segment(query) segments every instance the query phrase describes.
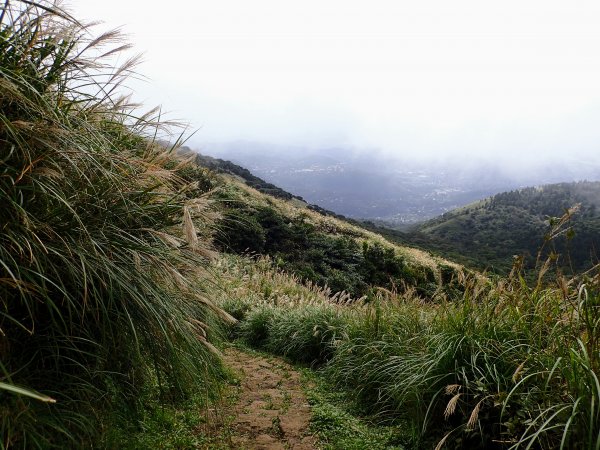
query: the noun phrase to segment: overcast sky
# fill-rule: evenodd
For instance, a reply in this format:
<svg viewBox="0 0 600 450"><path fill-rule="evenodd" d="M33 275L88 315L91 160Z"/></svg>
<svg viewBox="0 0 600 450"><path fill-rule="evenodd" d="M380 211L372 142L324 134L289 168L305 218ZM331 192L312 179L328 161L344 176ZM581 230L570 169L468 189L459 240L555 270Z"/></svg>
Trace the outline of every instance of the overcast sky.
<svg viewBox="0 0 600 450"><path fill-rule="evenodd" d="M137 70L149 79L144 83L130 83L136 92L135 98L149 106L161 104L172 118L186 119L197 132L190 144L200 147L210 142L243 139L294 145L376 148L399 155L444 155L454 157L481 155L511 159L569 154L579 158L599 160L600 131L600 3L558 0L449 1L261 0L182 0L161 3L157 9L140 0L67 1L67 5L80 20L105 22L99 29L121 27L144 60Z"/></svg>

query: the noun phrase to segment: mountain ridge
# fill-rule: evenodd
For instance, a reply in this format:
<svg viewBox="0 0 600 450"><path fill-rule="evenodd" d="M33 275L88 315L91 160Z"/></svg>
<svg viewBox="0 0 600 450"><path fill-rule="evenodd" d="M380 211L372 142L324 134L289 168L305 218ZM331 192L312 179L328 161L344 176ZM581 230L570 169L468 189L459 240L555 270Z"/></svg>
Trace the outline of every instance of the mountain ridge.
<svg viewBox="0 0 600 450"><path fill-rule="evenodd" d="M525 188L496 194L416 225L403 233L388 231L398 241L412 244L436 253L442 252L447 256L477 269L489 269L505 273L510 270L514 256L524 256L529 265L535 264L539 249L545 245L545 239L553 222L577 205L577 211L572 211L568 226L571 231L556 238L541 256L546 257L553 252L562 255L562 266L578 273L593 266L597 260L595 250L600 244L600 182L581 181L569 183L557 183Z"/></svg>

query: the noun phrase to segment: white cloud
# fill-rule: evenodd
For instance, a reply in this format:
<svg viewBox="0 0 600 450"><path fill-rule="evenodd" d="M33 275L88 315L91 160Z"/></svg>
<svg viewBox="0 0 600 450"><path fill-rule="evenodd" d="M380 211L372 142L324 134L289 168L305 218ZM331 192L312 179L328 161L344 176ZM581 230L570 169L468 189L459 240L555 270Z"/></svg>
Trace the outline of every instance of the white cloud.
<svg viewBox="0 0 600 450"><path fill-rule="evenodd" d="M139 98L149 105L162 104L166 110L202 129L194 138L197 142L240 138L313 145L350 144L381 147L390 152L411 152L415 154L490 155L559 154L567 150L592 155L597 153L600 94L600 3L533 0L496 2L474 1L392 1L306 0L302 2L259 0L180 1L158 8L148 7L147 2L106 0L71 5L79 18L106 21L106 27L122 26L146 60L139 70L151 80L147 85L133 84Z"/></svg>

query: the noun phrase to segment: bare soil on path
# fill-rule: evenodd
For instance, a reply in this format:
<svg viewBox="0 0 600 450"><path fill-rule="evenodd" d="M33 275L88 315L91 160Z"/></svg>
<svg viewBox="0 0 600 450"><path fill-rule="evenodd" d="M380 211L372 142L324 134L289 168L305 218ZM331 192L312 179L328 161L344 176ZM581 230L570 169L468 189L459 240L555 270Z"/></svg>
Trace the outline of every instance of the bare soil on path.
<svg viewBox="0 0 600 450"><path fill-rule="evenodd" d="M237 449L278 450L311 450L317 448L315 437L310 435L309 424L311 415L309 406L300 382L300 375L288 364L276 358L270 358L252 354L248 354L236 349L230 348L225 351L224 356L225 363L239 375L240 381L237 403L232 408L231 415L235 417L229 425L232 429L230 447Z"/></svg>

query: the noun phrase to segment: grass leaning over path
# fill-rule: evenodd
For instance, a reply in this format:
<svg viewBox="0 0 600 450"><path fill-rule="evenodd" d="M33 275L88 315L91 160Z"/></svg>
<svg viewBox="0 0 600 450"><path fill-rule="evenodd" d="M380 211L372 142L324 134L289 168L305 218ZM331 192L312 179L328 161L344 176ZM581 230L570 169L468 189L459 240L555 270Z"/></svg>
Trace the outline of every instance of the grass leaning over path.
<svg viewBox="0 0 600 450"><path fill-rule="evenodd" d="M210 392L211 383L221 377L219 361L210 342L221 320L229 317L195 290L199 267L206 266L204 247L196 232L197 225L208 226L202 187L192 182L195 170L152 141L164 129L152 113L137 117L132 106L115 95L117 87L132 70L132 61L117 69L102 62L123 48L115 31L96 36L50 2L6 1L0 7L0 223L0 448L62 448L92 445L103 425L103 410L119 409L118 421L139 417L144 390L154 387L162 402L176 402L195 390ZM184 226L186 239L180 238Z"/></svg>
<svg viewBox="0 0 600 450"><path fill-rule="evenodd" d="M399 296L383 290L371 304L333 297L324 289L297 284L297 280L269 267L268 260L249 261L226 256L217 263L224 278L220 304L241 321L232 334L252 346L299 361L311 363L340 389L359 399L362 407L382 420L408 421L416 432L414 446L446 448L537 448L600 449L600 347L600 280L598 276L567 280L558 275L554 286L528 286L518 269L509 279L493 282L480 278L466 279L462 297L435 304L410 295Z"/></svg>

